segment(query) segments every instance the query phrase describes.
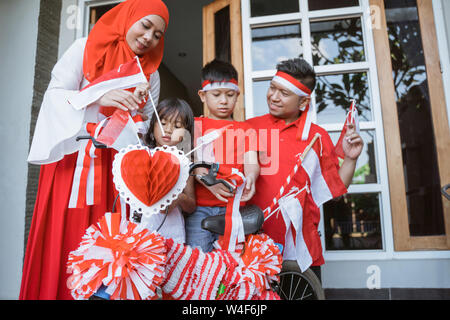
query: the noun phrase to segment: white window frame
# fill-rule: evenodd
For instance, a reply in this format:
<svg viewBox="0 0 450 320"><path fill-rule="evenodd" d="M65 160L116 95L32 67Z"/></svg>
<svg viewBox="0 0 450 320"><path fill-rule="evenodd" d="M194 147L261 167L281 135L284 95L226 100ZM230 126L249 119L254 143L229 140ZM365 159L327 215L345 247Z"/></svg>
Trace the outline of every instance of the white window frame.
<svg viewBox="0 0 450 320"><path fill-rule="evenodd" d="M318 76L326 74L332 74L345 71L346 72L363 71L367 73L369 86L369 90L373 120L360 123L361 130L375 130L375 153L378 183L359 185L351 185L348 190L349 194L358 193L379 193L380 223L382 238L382 250L325 250L323 215L323 211L321 207L321 220L319 224L319 230L322 235L321 239L324 250L324 257L326 261L373 260L450 258L450 251L418 251L398 252L394 251L394 241L390 203L389 186L383 125L382 118L380 94L377 71L372 26L371 9L368 0L359 0L360 6L327 10L320 10L308 12L308 4L306 0L299 0L300 12L277 15L272 15L257 17L251 17L250 0L241 0L242 17L243 50L244 72L246 118L254 117L253 100L253 81L268 80L272 78L276 70L252 71L251 46L252 42L251 33L252 27L261 26L268 26L296 22L301 24L303 58L312 65L312 55L310 35L310 21L318 21L356 17L360 17L364 41L366 61L361 62L332 65L315 66L315 70ZM342 128L344 118L341 124L334 124L320 125L329 132L339 132ZM313 122L317 118L315 110L315 95L312 94L312 105L314 112ZM440 49L444 51L443 44Z"/></svg>

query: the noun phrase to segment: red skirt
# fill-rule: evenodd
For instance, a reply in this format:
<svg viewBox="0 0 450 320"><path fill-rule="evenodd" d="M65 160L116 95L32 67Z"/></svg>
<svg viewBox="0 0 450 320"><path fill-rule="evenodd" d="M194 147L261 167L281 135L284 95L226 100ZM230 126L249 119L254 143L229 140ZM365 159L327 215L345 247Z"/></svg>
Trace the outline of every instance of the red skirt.
<svg viewBox="0 0 450 320"><path fill-rule="evenodd" d="M102 155L102 177L101 204L90 206L80 209L68 209L74 172L78 153L67 155L61 160L55 163L41 166L37 196L25 255L19 300L73 300L67 285L68 276L66 267L68 255L71 251L76 250L87 228L98 221L106 212L110 212L117 192L113 184L112 163L116 151L112 149L101 149ZM116 211L120 209L119 203L116 204Z"/></svg>

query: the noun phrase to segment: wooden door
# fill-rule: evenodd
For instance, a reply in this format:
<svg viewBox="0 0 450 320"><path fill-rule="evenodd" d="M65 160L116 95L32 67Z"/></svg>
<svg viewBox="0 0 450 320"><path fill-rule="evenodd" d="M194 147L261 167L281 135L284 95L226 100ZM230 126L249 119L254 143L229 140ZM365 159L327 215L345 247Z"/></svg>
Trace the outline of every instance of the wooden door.
<svg viewBox="0 0 450 320"><path fill-rule="evenodd" d="M450 161L448 157L450 146L450 137L438 48L432 5L432 0L370 0L371 7L378 8L371 13L381 15L373 18L381 24L373 29L386 144L392 218L393 222L395 250L400 251L409 250L450 249L450 202L440 194L440 187L450 182Z"/></svg>
<svg viewBox="0 0 450 320"><path fill-rule="evenodd" d="M238 72L240 93L233 115L234 120L241 121L245 120L245 113L243 101L244 93L242 39L241 12L240 0L217 0L203 7L203 65L211 61L216 58L222 60L232 63ZM204 105L204 116L208 115L208 110Z"/></svg>

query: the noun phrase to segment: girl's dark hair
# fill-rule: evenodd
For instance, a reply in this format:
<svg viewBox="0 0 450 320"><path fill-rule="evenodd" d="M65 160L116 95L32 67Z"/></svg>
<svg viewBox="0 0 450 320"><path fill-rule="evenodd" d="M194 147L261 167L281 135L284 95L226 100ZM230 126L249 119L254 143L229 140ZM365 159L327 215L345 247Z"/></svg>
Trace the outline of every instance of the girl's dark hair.
<svg viewBox="0 0 450 320"><path fill-rule="evenodd" d="M313 67L307 62L303 59L299 58L295 58L293 59L289 59L281 62L276 66L276 70L284 72L290 75L298 80L313 92L316 84L316 74Z"/></svg>
<svg viewBox="0 0 450 320"><path fill-rule="evenodd" d="M160 102L156 108L160 119L170 118L172 116L180 117L182 122L185 129L189 131L191 137L193 137L194 120L194 116L192 110L190 106L185 100L176 98L166 98ZM153 114L149 124L149 128L144 138L144 142L151 148L156 148L156 141L153 134L154 128L157 123L157 118L155 114Z"/></svg>
<svg viewBox="0 0 450 320"><path fill-rule="evenodd" d="M201 73L201 80L202 82L206 80L214 82L220 82L227 81L231 79L238 81L238 73L232 64L221 60L214 59L208 63L202 68Z"/></svg>

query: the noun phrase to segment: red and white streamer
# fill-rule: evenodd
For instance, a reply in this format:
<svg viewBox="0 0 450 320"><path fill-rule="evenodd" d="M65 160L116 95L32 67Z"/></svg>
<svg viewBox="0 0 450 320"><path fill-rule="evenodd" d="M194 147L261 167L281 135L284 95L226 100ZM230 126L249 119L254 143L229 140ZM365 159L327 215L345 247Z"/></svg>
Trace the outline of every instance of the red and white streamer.
<svg viewBox="0 0 450 320"><path fill-rule="evenodd" d="M101 285L106 286L106 292L112 300L151 300L157 298L156 289L162 284L164 276L164 267L166 260L166 248L164 244L164 240L159 234L150 232L133 223L122 220L120 213L106 213L97 224L90 226L83 237L78 249L69 254L68 265L68 272L72 274L69 279L68 286L74 298L79 300L87 299L97 291Z"/></svg>

